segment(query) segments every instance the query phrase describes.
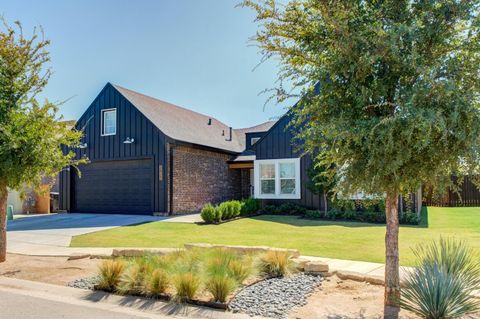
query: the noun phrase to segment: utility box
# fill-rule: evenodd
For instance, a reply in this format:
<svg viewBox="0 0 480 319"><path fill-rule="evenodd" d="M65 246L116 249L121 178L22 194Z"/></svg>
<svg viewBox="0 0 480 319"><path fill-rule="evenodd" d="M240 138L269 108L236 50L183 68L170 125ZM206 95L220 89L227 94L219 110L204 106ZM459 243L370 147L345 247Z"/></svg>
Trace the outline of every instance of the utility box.
<svg viewBox="0 0 480 319"><path fill-rule="evenodd" d="M8 205L7 208L7 220L13 220L13 215L14 209L13 205Z"/></svg>

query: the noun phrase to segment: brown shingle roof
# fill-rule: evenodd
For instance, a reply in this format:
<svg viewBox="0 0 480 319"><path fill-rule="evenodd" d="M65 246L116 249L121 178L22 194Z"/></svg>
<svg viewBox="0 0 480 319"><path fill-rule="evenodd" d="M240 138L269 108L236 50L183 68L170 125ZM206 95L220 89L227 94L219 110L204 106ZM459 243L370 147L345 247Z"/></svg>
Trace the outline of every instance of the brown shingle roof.
<svg viewBox="0 0 480 319"><path fill-rule="evenodd" d="M214 118L210 116L204 115L170 103L132 91L117 85L113 85L120 93L165 134L171 138L176 140L238 153L242 152L245 148L245 133L267 131L275 122L271 121L249 128L238 129L232 130L232 137L230 140L230 127ZM208 124L211 118L211 125Z"/></svg>

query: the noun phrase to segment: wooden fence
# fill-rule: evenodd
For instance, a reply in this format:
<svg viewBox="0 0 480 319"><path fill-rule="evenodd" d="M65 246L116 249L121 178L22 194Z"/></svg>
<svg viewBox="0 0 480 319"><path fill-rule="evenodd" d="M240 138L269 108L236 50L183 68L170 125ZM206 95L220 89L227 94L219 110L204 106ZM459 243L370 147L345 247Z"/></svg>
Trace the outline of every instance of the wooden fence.
<svg viewBox="0 0 480 319"><path fill-rule="evenodd" d="M434 194L431 190L423 189L424 199L424 205L431 206L451 207L472 206L480 206L480 192L479 190L468 176L462 177L457 177L453 176L452 178L453 182L460 186L457 191L449 190L443 194Z"/></svg>

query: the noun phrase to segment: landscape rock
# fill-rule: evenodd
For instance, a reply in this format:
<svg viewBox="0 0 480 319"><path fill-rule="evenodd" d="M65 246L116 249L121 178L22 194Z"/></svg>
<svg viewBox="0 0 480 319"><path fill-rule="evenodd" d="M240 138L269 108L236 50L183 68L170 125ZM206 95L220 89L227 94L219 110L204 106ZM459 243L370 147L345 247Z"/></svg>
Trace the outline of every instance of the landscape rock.
<svg viewBox="0 0 480 319"><path fill-rule="evenodd" d="M131 248L128 248L124 249L113 249L112 254L113 257L138 257L147 254L164 255L172 252L177 250L179 249L165 248L155 248L141 249Z"/></svg>
<svg viewBox="0 0 480 319"><path fill-rule="evenodd" d="M343 280L351 280L360 282L364 282L365 280L365 275L361 274L361 273L345 271L337 271L337 274L336 272L337 277Z"/></svg>
<svg viewBox="0 0 480 319"><path fill-rule="evenodd" d="M260 316L276 318L287 318L290 311L295 307L304 306L307 302L307 297L311 295L321 284L323 280L322 276L317 276L300 273L289 277L268 279L245 288L238 293L229 304L229 309L234 312L241 312L246 313L252 316Z"/></svg>
<svg viewBox="0 0 480 319"><path fill-rule="evenodd" d="M183 245L187 250L197 248L204 249L219 248L223 248L231 250L242 254L249 253L264 253L269 251L273 251L288 252L292 258L296 258L300 256L300 252L298 250L294 249L275 248L266 246L250 246L228 245L215 244L197 243L188 243Z"/></svg>
<svg viewBox="0 0 480 319"><path fill-rule="evenodd" d="M314 273L326 273L329 271L329 267L327 263L319 261L308 261L304 266L304 270L305 272Z"/></svg>
<svg viewBox="0 0 480 319"><path fill-rule="evenodd" d="M300 257L296 258L292 258L292 262L293 262L297 270L302 271L306 270L305 269L305 265L310 261L308 259Z"/></svg>
<svg viewBox="0 0 480 319"><path fill-rule="evenodd" d="M96 276L92 277L90 277L80 278L68 283L67 282L67 286L75 288L90 290L94 290L94 286L99 282L99 278Z"/></svg>

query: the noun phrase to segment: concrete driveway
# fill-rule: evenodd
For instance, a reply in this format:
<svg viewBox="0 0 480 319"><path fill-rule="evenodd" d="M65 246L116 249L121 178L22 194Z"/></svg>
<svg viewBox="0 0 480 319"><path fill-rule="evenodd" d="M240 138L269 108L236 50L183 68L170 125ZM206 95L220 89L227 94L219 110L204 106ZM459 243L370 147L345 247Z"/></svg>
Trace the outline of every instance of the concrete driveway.
<svg viewBox="0 0 480 319"><path fill-rule="evenodd" d="M101 214L55 214L27 217L20 218L8 222L7 227L7 252L32 255L58 255L65 251L64 255L72 255L72 248L68 248L72 237L75 236L122 226L158 221L165 219L164 217L141 215ZM81 253L82 249L77 249L74 253Z"/></svg>

